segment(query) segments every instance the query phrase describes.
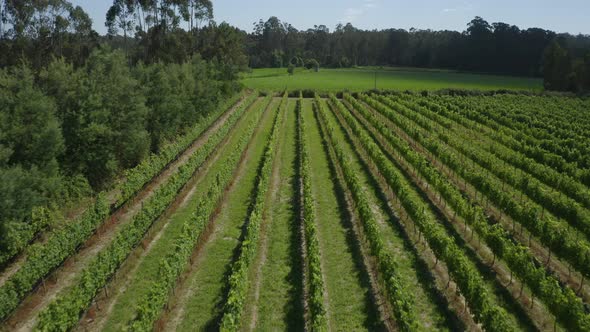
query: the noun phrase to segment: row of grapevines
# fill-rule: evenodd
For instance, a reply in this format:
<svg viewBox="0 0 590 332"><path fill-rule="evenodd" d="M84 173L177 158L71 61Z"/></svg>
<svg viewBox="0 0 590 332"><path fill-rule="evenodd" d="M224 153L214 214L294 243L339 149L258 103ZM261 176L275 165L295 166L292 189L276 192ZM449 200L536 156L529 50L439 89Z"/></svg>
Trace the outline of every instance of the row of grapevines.
<svg viewBox="0 0 590 332"><path fill-rule="evenodd" d="M321 120L326 141L331 145L337 159L333 161L339 164L342 170L344 179L352 195L357 210L368 240L371 253L377 260L378 267L384 283L388 301L392 305L393 313L396 319L398 328L402 331L415 331L418 327L418 323L413 303L414 301L412 295L406 291L406 286L399 275L396 261L394 255L386 249L383 238L380 233L378 225L372 210L365 191L361 184L359 179L352 166L349 158L346 154L335 136L335 130L332 124L328 120L326 115L327 111L324 104L316 96L315 106Z"/></svg>
<svg viewBox="0 0 590 332"><path fill-rule="evenodd" d="M121 192L116 204L119 206L126 202L140 190L163 169L173 161L175 160L217 119L240 100L246 98L246 92L235 95L236 96L223 103L214 111L202 119L185 134L179 137L172 143L168 144L162 148L158 154L153 154L137 166L125 172L125 181L122 185ZM246 103L251 102L256 98L255 94L251 94Z"/></svg>
<svg viewBox="0 0 590 332"><path fill-rule="evenodd" d="M481 148L495 155L504 161L533 175L538 179L568 196L574 199L587 208L590 208L590 196L588 192L588 188L579 181L564 173L560 172L549 166L538 162L522 153L512 149L500 142L506 138L500 137L507 135L499 131L493 131L487 134L488 138L486 142L490 144L480 144ZM418 105L425 107L422 110L429 112L433 112L447 119L451 120L461 126L458 130L468 130L475 135L481 136L482 130L474 121L467 118L458 113L451 111L450 109L458 106L433 103L427 99L422 98L418 98L414 100Z"/></svg>
<svg viewBox="0 0 590 332"><path fill-rule="evenodd" d="M222 198L226 189L231 182L236 169L247 146L250 141L255 129L259 124L259 116L251 120L244 134L240 136L239 141L228 151L232 151L228 159L217 168L217 172L214 176L216 180L212 183L204 195L199 199L194 214L184 223L182 231L177 238L173 240L174 246L174 251L168 254L165 259L161 261L156 279L152 283L148 293L138 301L137 314L129 324L130 330L135 331L150 331L153 327L154 322L158 319L162 309L168 299L170 291L175 285L179 277L184 270L196 244L200 239L202 233L210 220Z"/></svg>
<svg viewBox="0 0 590 332"><path fill-rule="evenodd" d="M496 106L489 105L485 106L486 110L482 109L482 104L486 104L486 100L466 100L456 99L451 100L447 99L447 103L451 105L457 105L453 109L453 111L484 125L491 128L492 135L495 130L501 129L502 135L493 135L492 137L507 146L515 150L519 151L541 163L545 164L560 172L566 173L590 187L590 170L581 170L576 162L568 161L553 148L541 142L534 138L525 135L523 132L527 126L521 126L518 130L508 127L519 121L504 122L504 119L508 112L504 112L498 116L491 117L491 115L488 111L498 107L499 110L509 108L509 105ZM564 123L560 123L554 127L564 125ZM503 124L498 127L498 123ZM548 142L553 142L553 139Z"/></svg>
<svg viewBox="0 0 590 332"><path fill-rule="evenodd" d="M68 257L76 252L81 244L85 242L95 231L98 226L108 217L111 211L105 193L100 193L92 206L79 217L62 228L52 233L46 243L33 245L29 248L26 261L19 269L0 289L0 320L5 319L18 305L27 294L44 278ZM160 160L166 160L167 156L163 156ZM138 191L142 187L136 186ZM254 99L249 99L248 104Z"/></svg>
<svg viewBox="0 0 590 332"><path fill-rule="evenodd" d="M297 103L298 143L298 148L300 164L300 171L301 177L300 181L302 190L301 194L302 218L305 240L307 257L307 281L309 289L308 304L310 308L310 325L312 331L327 331L327 326L326 310L324 307L324 282L321 269L321 256L316 226L316 216L312 190L312 184L309 153L307 148L308 143L304 136L306 129L306 125L302 112L302 98L300 97Z"/></svg>
<svg viewBox="0 0 590 332"><path fill-rule="evenodd" d="M260 168L258 171L254 199L252 203L245 230L245 234L242 241L238 259L232 264L230 276L228 278L229 290L223 310L223 314L220 325L222 331L237 331L240 327L241 323L240 321L249 286L249 279L248 275L251 263L255 258L257 254L259 246L260 228L264 218L264 211L266 207L266 195L269 185L278 138L278 130L280 126L280 121L285 113L287 101L287 93L285 93L276 113L273 123L270 136L266 145L262 159Z"/></svg>
<svg viewBox="0 0 590 332"><path fill-rule="evenodd" d="M35 207L31 210L30 221L26 223L19 223L19 229L18 236L19 238L12 241L5 246L0 253L0 268L2 268L8 264L10 260L14 258L31 244L43 230L52 225L57 224L61 214L46 207Z"/></svg>
<svg viewBox="0 0 590 332"><path fill-rule="evenodd" d="M575 105L582 100L578 98L562 98L520 97L506 96L502 98L483 99L482 103L478 103L477 107L485 107L486 115L506 127L515 130L517 139L525 139L530 146L539 145L542 149L561 156L569 162L577 163L579 167L586 168L590 166L587 162L590 151L590 147L585 140L590 134L590 126L584 114L588 110L582 105Z"/></svg>
<svg viewBox="0 0 590 332"><path fill-rule="evenodd" d="M44 278L67 258L78 250L78 246L84 242L87 238L93 234L97 226L105 220L109 214L109 206L105 194L99 194L93 206L87 210L74 222L68 224L63 228L54 232L45 244L35 244L30 247L28 251L27 259L17 272L6 281L0 289L0 320L7 318L31 290Z"/></svg>
<svg viewBox="0 0 590 332"><path fill-rule="evenodd" d="M450 206L460 216L476 231L496 256L505 261L511 270L521 282L525 283L547 306L560 322L569 328L576 330L584 330L590 328L589 316L584 312L584 306L582 302L569 287L561 287L557 278L547 274L543 268L534 264L534 257L528 248L514 242L510 234L498 224L490 225L482 208L474 205L437 169L422 155L411 148L409 144L392 133L383 122L376 117L357 101L349 96L345 96L346 100L350 102L357 111L373 126L378 129L379 133L416 169Z"/></svg>
<svg viewBox="0 0 590 332"><path fill-rule="evenodd" d="M553 213L559 218L562 218L590 237L590 211L585 209L578 203L574 200L544 185L537 179L521 172L516 172L511 167L507 167L494 153L488 152L483 149L476 143L471 140L468 145L465 142L466 137L438 134L448 144L481 166L485 168L508 184L526 194L529 198ZM416 104L402 100L398 103L408 108L398 107L399 111L405 114L412 114L412 117L419 121L426 122L430 120L441 125L446 123L443 117L428 111L427 109ZM379 100L392 100L388 98L380 97ZM412 110L415 112L408 112Z"/></svg>
<svg viewBox="0 0 590 332"><path fill-rule="evenodd" d="M425 211L429 209L427 205L411 187L401 173L384 154L380 148L367 133L363 130L355 119L348 117L351 121L349 125L361 146L365 150L398 198L406 211L424 235L435 255L445 262L451 276L458 286L468 303L474 315L475 321L482 324L487 331L512 331L517 328L511 324L506 311L495 303L475 266L467 257L457 244L447 233L442 225L430 214ZM332 96L333 102L341 114L348 114L341 103Z"/></svg>
<svg viewBox="0 0 590 332"><path fill-rule="evenodd" d="M107 283L131 251L139 242L152 225L175 199L179 192L211 153L229 132L243 115L246 109L244 104L239 110L231 115L221 128L208 138L207 142L182 165L175 174L170 177L167 182L155 190L152 196L143 206L140 212L134 216L132 222L122 227L111 244L100 252L82 272L80 277L75 285L58 296L40 315L36 330L68 330L78 322L80 314L85 310L96 295Z"/></svg>
<svg viewBox="0 0 590 332"><path fill-rule="evenodd" d="M554 252L568 262L582 274L590 277L590 247L586 241L580 240L568 226L546 215L542 218L538 218L540 208L531 204L523 206L515 199L515 195L510 194L507 188L503 188L502 184L481 172L467 167L465 163L454 153L440 142L432 138L427 138L427 134L402 118L387 105L363 95L361 99L384 115L413 138L464 179L473 185L477 190L485 195L493 203L517 222L524 226L543 243ZM430 131L424 127L427 131L432 132L432 126L429 125Z"/></svg>

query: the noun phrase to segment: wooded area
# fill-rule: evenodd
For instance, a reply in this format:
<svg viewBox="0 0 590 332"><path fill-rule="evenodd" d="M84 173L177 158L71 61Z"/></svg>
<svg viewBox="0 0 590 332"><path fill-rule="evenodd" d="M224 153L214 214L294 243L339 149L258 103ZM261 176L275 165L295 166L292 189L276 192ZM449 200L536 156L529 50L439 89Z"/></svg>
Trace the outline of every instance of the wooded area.
<svg viewBox="0 0 590 332"><path fill-rule="evenodd" d="M298 30L290 24L272 16L266 21L259 21L248 36L248 51L251 67L285 67L290 63L297 64L301 60L315 59L324 67L343 68L357 66L394 66L428 68L445 68L465 71L526 76L544 77L546 89L562 91L582 91L590 88L590 35L559 34L552 31L536 28L523 29L506 23L489 23L479 16L467 24L465 32L410 29L361 30L349 23L345 25L339 24L333 32L324 24L305 30Z"/></svg>
<svg viewBox="0 0 590 332"><path fill-rule="evenodd" d="M157 153L165 142L170 142L217 107L219 103L238 90L237 73L246 63L241 33L227 24L203 24L213 18L211 1L115 1L106 15L110 36L99 36L92 28L92 21L84 10L64 0L40 1L19 1L0 1L0 106L0 228L0 249L11 252L29 240L49 210L57 210L110 186L125 170L136 166L151 153ZM182 21L190 22L192 29L188 31L178 28Z"/></svg>

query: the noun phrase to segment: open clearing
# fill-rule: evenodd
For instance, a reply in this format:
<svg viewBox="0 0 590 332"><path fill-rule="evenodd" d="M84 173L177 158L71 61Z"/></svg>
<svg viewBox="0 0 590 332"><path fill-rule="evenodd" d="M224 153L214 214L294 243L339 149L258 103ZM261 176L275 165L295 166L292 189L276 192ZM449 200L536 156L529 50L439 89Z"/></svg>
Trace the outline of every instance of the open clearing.
<svg viewBox="0 0 590 332"><path fill-rule="evenodd" d="M540 91L542 87L542 80L534 78L463 73L453 71L398 68L380 68L363 67L354 69L331 69L321 68L319 72L314 72L310 70L300 70L290 77L285 68L254 69L251 73L243 74L242 83L248 88L264 90L275 90L279 89L298 90L307 89L321 91L364 91L375 88L375 82L377 88L383 90L410 90L414 91L448 89L465 89L488 90L509 89L531 91Z"/></svg>

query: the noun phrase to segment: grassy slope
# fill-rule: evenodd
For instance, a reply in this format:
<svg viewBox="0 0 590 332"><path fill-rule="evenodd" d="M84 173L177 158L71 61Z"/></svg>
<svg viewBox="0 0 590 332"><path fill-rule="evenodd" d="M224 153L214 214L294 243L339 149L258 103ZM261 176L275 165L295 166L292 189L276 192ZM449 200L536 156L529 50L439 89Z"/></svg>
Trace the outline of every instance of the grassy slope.
<svg viewBox="0 0 590 332"><path fill-rule="evenodd" d="M235 183L226 203L216 221L218 234L203 247L203 255L201 263L196 271L187 282L193 290L193 294L186 304L185 311L178 329L182 331L192 331L216 328L225 290L227 274L237 246L247 214L259 164L271 129L274 109L270 110L261 121L261 130L255 138L241 178ZM278 100L274 100L270 107L276 108Z"/></svg>
<svg viewBox="0 0 590 332"><path fill-rule="evenodd" d="M284 68L280 69L256 69L250 74L245 74L242 81L247 87L265 90L278 90L286 88L290 90L303 89L313 89L321 91L330 91L345 90L356 91L373 89L375 85L375 71L377 71L377 88L388 90L434 90L450 88L489 90L502 89L527 90L542 90L541 80L532 78L461 73L449 71L432 71L412 69L403 70L398 68L374 69L322 69L317 73L310 71L300 71L290 77Z"/></svg>
<svg viewBox="0 0 590 332"><path fill-rule="evenodd" d="M308 125L306 134L308 142L312 142L309 147L310 158L312 173L312 188L316 205L319 238L328 299L327 309L330 326L334 331L375 330L379 320L374 306L370 303L371 299L369 294L368 277L361 267L360 256L354 243L352 231L344 209L339 203L336 194L337 189L332 179L327 157L322 144L318 125L311 109L311 100L305 100L303 104L303 115Z"/></svg>
<svg viewBox="0 0 590 332"><path fill-rule="evenodd" d="M198 190L194 194L182 207L169 217L168 226L159 241L154 244L154 247L144 259L138 268L129 285L120 296L117 301L111 315L108 319L104 329L106 331L120 331L128 323L135 311L137 301L141 299L149 290L151 284L157 275L160 262L167 254L173 250L172 242L182 230L184 221L189 218L194 213L194 209L199 199L214 180L213 177L205 175L201 181L196 184ZM254 114L253 110L262 105L262 100L258 100L240 122L234 131L230 134L232 136L228 143L228 148L232 148L238 140L240 135L247 127ZM229 157L229 153L221 153L220 157L208 171L207 174L214 174L216 165L222 165L225 160Z"/></svg>
<svg viewBox="0 0 590 332"><path fill-rule="evenodd" d="M379 223L381 233L385 243L396 259L399 273L405 285L409 288L408 292L413 295L415 311L424 330L448 330L449 322L446 318L448 314L441 310L434 301L434 296L429 288L434 286L429 277L425 267L418 265L417 259L410 247L412 244L404 240L397 221L391 219L385 211L386 206L380 196L375 183L366 171L355 153L354 149L346 140L345 134L331 112L328 117L336 129L336 135L340 137L339 141L346 144L341 145L351 158L352 164L366 191L367 196Z"/></svg>
<svg viewBox="0 0 590 332"><path fill-rule="evenodd" d="M283 129L279 136L280 142L280 149L278 157L281 161L279 172L279 187L276 199L271 204L269 227L267 231L268 241L268 250L266 260L262 269L262 276L258 306L256 330L270 331L275 330L301 330L303 326L303 314L301 306L301 264L299 256L298 231L299 223L297 219L295 183L296 142L295 137L295 100L290 98ZM243 321L249 322L249 318Z"/></svg>

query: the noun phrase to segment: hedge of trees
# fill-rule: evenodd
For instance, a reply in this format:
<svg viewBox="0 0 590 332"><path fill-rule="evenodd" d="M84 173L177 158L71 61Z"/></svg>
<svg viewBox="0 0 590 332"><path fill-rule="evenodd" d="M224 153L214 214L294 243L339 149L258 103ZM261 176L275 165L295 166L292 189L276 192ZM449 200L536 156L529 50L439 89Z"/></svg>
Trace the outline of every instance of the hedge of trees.
<svg viewBox="0 0 590 332"><path fill-rule="evenodd" d="M240 90L236 75L246 62L241 34L228 24L200 26L212 18L211 1L115 1L106 15L110 36L102 37L92 30L92 22L84 10L65 0L40 1L26 0L21 1L0 1L0 252L7 252L30 240L34 232L44 226L47 219L60 219L50 215L69 202L76 202L110 186L124 171L137 165L154 152L159 152L166 143L174 140L216 109L218 104ZM190 32L178 28L183 19L192 22Z"/></svg>
<svg viewBox="0 0 590 332"><path fill-rule="evenodd" d="M433 68L444 68L491 73L544 77L546 89L579 91L590 89L590 35L558 34L552 31L537 28L521 29L516 26L500 22L491 24L478 16L468 23L465 32L409 29L361 30L349 23L345 25L340 24L332 31L323 24L306 30L298 30L290 24L272 16L267 21L260 20L255 26L254 31L248 35L248 52L251 67L285 67L292 58L318 59L320 65L326 67L379 66L399 66Z"/></svg>

